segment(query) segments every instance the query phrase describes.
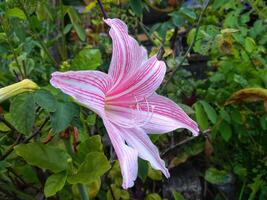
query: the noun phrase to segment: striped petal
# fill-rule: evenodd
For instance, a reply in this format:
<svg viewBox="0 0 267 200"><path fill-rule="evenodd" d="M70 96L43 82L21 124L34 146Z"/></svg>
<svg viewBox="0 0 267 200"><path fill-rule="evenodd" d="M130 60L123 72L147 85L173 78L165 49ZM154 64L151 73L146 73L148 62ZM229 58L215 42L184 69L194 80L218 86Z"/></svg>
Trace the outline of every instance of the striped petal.
<svg viewBox="0 0 267 200"><path fill-rule="evenodd" d="M122 21L118 19L107 19L103 21L105 21L111 28L109 33L112 39L113 52L108 74L113 77L114 83L114 88L124 79L138 69L145 60L147 60L147 53L146 49L139 45L135 39L128 35L128 29L126 24Z"/></svg>
<svg viewBox="0 0 267 200"><path fill-rule="evenodd" d="M151 118L148 123L145 124L142 128L143 128L149 133L166 133L174 130L180 128L185 128L189 130L193 133L194 136L197 136L199 133L199 131L197 123L190 118L178 105L166 97L155 94L154 94L147 99L148 103L149 101L149 106L153 106L153 113ZM147 112L147 107L143 106L143 110Z"/></svg>
<svg viewBox="0 0 267 200"><path fill-rule="evenodd" d="M194 135L198 135L199 131L197 124L175 103L169 99L165 97L155 94L153 94L145 100L139 101L135 103L128 102L120 103L115 102L111 105L106 105L106 115L115 123L122 126L130 128L138 126L142 127L147 133L166 133L174 130L180 128L185 128L191 131Z"/></svg>
<svg viewBox="0 0 267 200"><path fill-rule="evenodd" d="M123 182L122 187L125 189L132 187L137 177L138 167L138 159L137 161L138 156L138 152L134 149L130 147L125 144L125 141L122 136L123 135L128 131L122 128L115 125L107 119L103 119L104 124L106 128L110 139L114 148L119 161L123 179Z"/></svg>
<svg viewBox="0 0 267 200"><path fill-rule="evenodd" d="M53 72L50 82L53 86L61 90L65 93L71 96L77 101L86 107L94 111L101 116L103 115L104 111L104 101L106 92L112 87L112 79L106 74L99 71L69 71L67 72Z"/></svg>
<svg viewBox="0 0 267 200"><path fill-rule="evenodd" d="M144 99L142 98L147 97L154 93L159 86L163 80L166 70L166 66L164 62L158 60L156 56L153 56L145 62L142 65L138 70L129 77L125 77L121 84L116 87L112 89L107 93L107 97L106 99L108 104L111 104L115 102L121 102L130 101L135 102L133 101Z"/></svg>
<svg viewBox="0 0 267 200"><path fill-rule="evenodd" d="M168 170L165 166L165 165L164 161L160 158L158 148L153 144L148 136L142 128L129 128L131 129L126 129L126 131L124 131L122 136L125 140L127 144L138 151L138 156L145 160L149 161L152 167L158 170L161 170L164 175L168 178L170 177Z"/></svg>

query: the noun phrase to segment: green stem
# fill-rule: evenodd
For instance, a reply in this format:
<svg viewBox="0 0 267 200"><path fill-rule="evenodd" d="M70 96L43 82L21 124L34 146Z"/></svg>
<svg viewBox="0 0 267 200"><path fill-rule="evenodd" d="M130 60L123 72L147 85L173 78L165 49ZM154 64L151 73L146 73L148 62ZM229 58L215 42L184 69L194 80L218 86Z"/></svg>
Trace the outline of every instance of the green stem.
<svg viewBox="0 0 267 200"><path fill-rule="evenodd" d="M81 198L81 200L89 200L89 196L84 185L79 183L77 185Z"/></svg>
<svg viewBox="0 0 267 200"><path fill-rule="evenodd" d="M242 200L243 195L246 185L246 179L243 183L240 193L238 200Z"/></svg>
<svg viewBox="0 0 267 200"><path fill-rule="evenodd" d="M81 198L81 200L89 200L89 196L86 189L84 184L82 184L78 183L77 185ZM72 147L71 144L70 138L66 139L64 141L65 146L67 151L71 156L72 157L74 156L74 152Z"/></svg>
<svg viewBox="0 0 267 200"><path fill-rule="evenodd" d="M64 60L64 62L67 58L67 50L65 37L64 30L64 9L63 5L64 7L62 0L60 2L60 28L60 29L62 41L62 60Z"/></svg>

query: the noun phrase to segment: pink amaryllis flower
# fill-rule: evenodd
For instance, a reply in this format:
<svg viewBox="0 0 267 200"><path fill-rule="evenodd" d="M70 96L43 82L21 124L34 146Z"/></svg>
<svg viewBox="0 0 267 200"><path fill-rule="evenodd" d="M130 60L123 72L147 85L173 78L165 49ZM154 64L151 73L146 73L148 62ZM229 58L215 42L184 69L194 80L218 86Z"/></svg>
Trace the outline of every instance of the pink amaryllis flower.
<svg viewBox="0 0 267 200"><path fill-rule="evenodd" d="M106 19L105 21L111 28L109 33L113 42L113 53L108 74L98 71L89 70L83 71L53 72L51 82L53 86L60 89L65 93L71 96L77 101L86 107L92 110L102 118L112 144L114 148L119 161L123 179L123 188L126 189L133 186L137 176L138 166L138 156L143 159L149 161L152 167L161 171L166 177L170 176L163 160L160 158L158 149L150 140L148 134L158 133L157 134L170 132L178 128L185 128L191 131L193 135L197 135L199 131L197 124L177 105L169 99L154 93L163 80L166 70L166 64L162 61L158 60L156 56L147 57L147 52L144 47L140 46L134 38L128 35L128 28L120 19Z"/></svg>

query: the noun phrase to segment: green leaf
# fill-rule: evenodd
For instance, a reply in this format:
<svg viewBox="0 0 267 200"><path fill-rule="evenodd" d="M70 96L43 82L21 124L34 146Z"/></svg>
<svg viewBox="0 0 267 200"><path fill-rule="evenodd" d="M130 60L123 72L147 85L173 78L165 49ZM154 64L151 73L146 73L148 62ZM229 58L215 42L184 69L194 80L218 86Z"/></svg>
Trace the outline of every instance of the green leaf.
<svg viewBox="0 0 267 200"><path fill-rule="evenodd" d="M149 163L148 162L149 167L148 168L148 175L147 176L151 179L157 181L163 180L162 179L162 175L161 171L153 169Z"/></svg>
<svg viewBox="0 0 267 200"><path fill-rule="evenodd" d="M67 161L69 157L67 153L64 151L58 148L52 147L51 146L39 143L31 143L27 144L22 144L18 145L13 149L15 149L15 153L23 158L28 164L39 167L43 169L47 169L53 171L51 172L57 173L61 171L66 170L68 166L68 162Z"/></svg>
<svg viewBox="0 0 267 200"><path fill-rule="evenodd" d="M6 16L9 17L16 17L23 20L26 19L26 16L24 12L19 8L16 7L8 10L7 9Z"/></svg>
<svg viewBox="0 0 267 200"><path fill-rule="evenodd" d="M202 105L206 113L209 120L214 124L217 122L217 114L213 107L208 103L205 101L200 101L200 102Z"/></svg>
<svg viewBox="0 0 267 200"><path fill-rule="evenodd" d="M97 179L110 169L110 165L109 162L104 154L99 152L90 152L92 153L88 153L86 157L84 162L80 165L78 170L77 173L69 177L68 178L68 182L72 184L80 183L87 184L85 183L90 183L96 180Z"/></svg>
<svg viewBox="0 0 267 200"><path fill-rule="evenodd" d="M162 200L162 198L156 193L150 193L152 194L148 194L145 198L145 200Z"/></svg>
<svg viewBox="0 0 267 200"><path fill-rule="evenodd" d="M175 191L172 192L174 199L175 200L185 200L185 199L182 194L179 193Z"/></svg>
<svg viewBox="0 0 267 200"><path fill-rule="evenodd" d="M256 44L253 38L249 37L246 37L245 40L245 48L247 52L252 53L256 48Z"/></svg>
<svg viewBox="0 0 267 200"><path fill-rule="evenodd" d="M196 116L196 120L199 125L201 130L203 131L207 129L209 125L207 116L201 104L197 102L197 103L194 104L195 112Z"/></svg>
<svg viewBox="0 0 267 200"><path fill-rule="evenodd" d="M57 107L55 112L53 114L52 112L51 119L52 129L54 133L58 133L66 129L71 123L74 119L75 117L79 117L79 110L80 112L79 106L76 105L76 104L68 102L58 102L56 105Z"/></svg>
<svg viewBox="0 0 267 200"><path fill-rule="evenodd" d="M223 139L227 142L229 141L232 136L232 130L230 126L227 122L223 121L220 123L219 131Z"/></svg>
<svg viewBox="0 0 267 200"><path fill-rule="evenodd" d="M143 7L142 0L130 0L129 3L131 8L137 16L141 16L143 11Z"/></svg>
<svg viewBox="0 0 267 200"><path fill-rule="evenodd" d="M55 174L52 175L48 177L45 183L44 189L44 193L46 197L49 197L54 195L64 187L67 177L67 173L66 171L62 171L62 172Z"/></svg>
<svg viewBox="0 0 267 200"><path fill-rule="evenodd" d="M83 41L85 41L86 37L86 35L85 31L79 23L80 23L80 19L78 15L76 10L72 7L67 7L66 11L68 14L70 18L72 24L74 28L77 33L79 38Z"/></svg>
<svg viewBox="0 0 267 200"><path fill-rule="evenodd" d="M48 112L55 112L57 107L56 106L57 103L55 98L49 91L42 89L38 90L34 93L34 99L35 103L36 103L41 107Z"/></svg>
<svg viewBox="0 0 267 200"><path fill-rule="evenodd" d="M230 123L231 122L231 118L228 112L224 110L220 110L220 118L221 116L223 120L224 119L226 122Z"/></svg>
<svg viewBox="0 0 267 200"><path fill-rule="evenodd" d="M80 51L75 57L72 62L72 65L74 69L79 70L94 70L99 66L102 64L101 51L100 53L99 49L93 49L86 47Z"/></svg>
<svg viewBox="0 0 267 200"><path fill-rule="evenodd" d="M183 15L188 19L191 20L195 20L197 17L194 11L189 9L188 8L183 6L183 8L182 6L179 10L179 12Z"/></svg>
<svg viewBox="0 0 267 200"><path fill-rule="evenodd" d="M18 131L26 135L28 135L32 132L32 128L34 124L35 118L35 106L33 97L32 93L25 93L15 97L15 98L11 103L10 114L11 112L12 123Z"/></svg>
<svg viewBox="0 0 267 200"><path fill-rule="evenodd" d="M86 37L86 35L85 31L81 25L74 23L73 26L77 34L80 39L80 40L85 41Z"/></svg>
<svg viewBox="0 0 267 200"><path fill-rule="evenodd" d="M232 178L230 174L229 175L226 171L222 170L219 170L215 168L210 168L206 170L204 178L205 178L205 180L213 184L223 184L228 183L230 182Z"/></svg>
<svg viewBox="0 0 267 200"><path fill-rule="evenodd" d="M146 180L148 173L148 169L149 165L148 165L147 161L146 161L142 159L138 159L138 177L142 180L143 184Z"/></svg>
<svg viewBox="0 0 267 200"><path fill-rule="evenodd" d="M103 146L101 142L101 137L98 135L96 135L91 137L85 141L79 144L77 148L77 156L74 158L78 160L77 161L81 162L85 159L87 154L91 152L103 152Z"/></svg>
<svg viewBox="0 0 267 200"><path fill-rule="evenodd" d="M70 31L73 26L72 24L67 24L64 28L63 33L66 34Z"/></svg>

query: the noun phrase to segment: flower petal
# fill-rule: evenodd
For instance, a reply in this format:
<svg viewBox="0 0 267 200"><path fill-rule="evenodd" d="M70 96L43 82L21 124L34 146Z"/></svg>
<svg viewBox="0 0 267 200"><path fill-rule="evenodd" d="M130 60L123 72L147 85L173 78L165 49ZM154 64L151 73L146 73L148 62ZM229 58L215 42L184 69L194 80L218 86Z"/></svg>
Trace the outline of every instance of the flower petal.
<svg viewBox="0 0 267 200"><path fill-rule="evenodd" d="M139 45L135 39L128 35L128 30L127 26L124 22L120 20L115 18L116 19L108 19L104 20L111 28L109 33L112 39L113 52L108 74L113 78L114 82L114 87L116 87L119 83L133 72L138 69L145 60L147 60L147 52L145 48Z"/></svg>
<svg viewBox="0 0 267 200"><path fill-rule="evenodd" d="M107 74L97 71L71 71L67 72L53 72L50 82L53 86L60 89L65 93L71 96L80 103L86 107L94 111L98 114L102 116L104 112L104 103L105 93L111 88L113 84L111 78Z"/></svg>
<svg viewBox="0 0 267 200"><path fill-rule="evenodd" d="M153 56L144 63L142 65L131 77L126 77L119 86L108 91L106 100L108 104L112 104L114 102L121 102L132 100L132 102L143 99L145 97L147 97L154 93L155 91L159 86L163 80L166 70L166 66L164 62L163 61L159 61L156 56Z"/></svg>
<svg viewBox="0 0 267 200"><path fill-rule="evenodd" d="M125 190L126 189L133 186L135 181L137 177L138 167L138 159L137 161L138 156L138 152L134 149L126 145L124 140L121 136L127 132L128 131L115 125L107 119L103 119L104 124L107 130L109 136L118 158L121 170L123 179L123 183L122 186Z"/></svg>
<svg viewBox="0 0 267 200"><path fill-rule="evenodd" d="M158 148L153 144L148 136L142 128L131 128L126 130L122 136L124 138L128 145L132 147L138 151L138 156L145 160L149 161L152 167L158 170L161 170L166 177L169 178L170 176L168 170L165 166L165 165L164 161L160 158Z"/></svg>
<svg viewBox="0 0 267 200"><path fill-rule="evenodd" d="M195 136L198 135L199 131L197 123L192 120L178 105L169 99L165 97L155 94L153 94L145 100L139 101L135 103L124 101L126 102L114 102L111 104L106 106L106 114L112 122L122 125L121 126L125 125L126 128L128 124L129 128L137 126L141 126L148 133L166 133L174 130L180 128L185 128L191 131ZM139 109L136 108L139 107Z"/></svg>
<svg viewBox="0 0 267 200"><path fill-rule="evenodd" d="M199 131L197 123L190 118L178 105L171 100L163 96L157 95L158 94L154 94L147 99L151 107L153 104L153 114L151 120L145 125L143 127L147 132L152 133L166 133L174 130L180 128L185 128L189 130L193 133L194 137L198 135ZM145 108L144 106L143 110L147 110L146 106Z"/></svg>

